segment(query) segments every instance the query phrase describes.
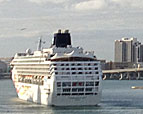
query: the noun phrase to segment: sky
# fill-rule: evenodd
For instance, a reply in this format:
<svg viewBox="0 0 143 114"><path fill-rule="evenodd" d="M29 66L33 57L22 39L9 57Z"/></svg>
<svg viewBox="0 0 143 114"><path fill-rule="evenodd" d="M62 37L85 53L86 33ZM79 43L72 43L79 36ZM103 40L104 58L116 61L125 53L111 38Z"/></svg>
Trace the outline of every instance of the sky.
<svg viewBox="0 0 143 114"><path fill-rule="evenodd" d="M143 9L143 0L0 0L0 57L10 57L14 56L18 52L25 52L26 49L29 48L32 50L36 50L38 38L41 37L47 43L43 44L43 48L47 48L50 47L53 35L53 33L59 29L69 29L72 37L72 46L79 46L83 47L87 51L94 51L98 59L105 59L108 61L114 61L114 41L123 37L134 37L139 39L137 40L143 43Z"/></svg>

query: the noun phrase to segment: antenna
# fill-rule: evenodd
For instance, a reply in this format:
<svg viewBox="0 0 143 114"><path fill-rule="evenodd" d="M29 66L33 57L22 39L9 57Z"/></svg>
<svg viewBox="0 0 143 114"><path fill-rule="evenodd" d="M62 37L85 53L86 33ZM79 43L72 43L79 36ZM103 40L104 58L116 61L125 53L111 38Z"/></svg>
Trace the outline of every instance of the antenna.
<svg viewBox="0 0 143 114"><path fill-rule="evenodd" d="M37 51L41 51L41 45L42 41L42 37L43 36L39 37L37 48Z"/></svg>
<svg viewBox="0 0 143 114"><path fill-rule="evenodd" d="M42 36L40 36L38 41L37 50L37 51L41 51L42 47L42 43L45 44L47 42L43 41L42 40Z"/></svg>

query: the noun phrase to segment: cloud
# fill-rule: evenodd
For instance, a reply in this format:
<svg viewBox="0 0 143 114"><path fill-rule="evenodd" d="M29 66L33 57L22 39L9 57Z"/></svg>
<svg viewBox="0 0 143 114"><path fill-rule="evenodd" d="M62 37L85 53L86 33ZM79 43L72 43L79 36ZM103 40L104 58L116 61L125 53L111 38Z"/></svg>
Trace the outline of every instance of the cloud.
<svg viewBox="0 0 143 114"><path fill-rule="evenodd" d="M44 4L49 2L52 3L59 4L57 3L62 3L68 0L28 0L31 2L39 4Z"/></svg>
<svg viewBox="0 0 143 114"><path fill-rule="evenodd" d="M0 3L5 2L11 1L9 0L0 0Z"/></svg>
<svg viewBox="0 0 143 114"><path fill-rule="evenodd" d="M121 7L125 7L124 8L126 7L127 8L131 7L129 8L143 8L143 1L141 0L110 0L113 2L117 4Z"/></svg>
<svg viewBox="0 0 143 114"><path fill-rule="evenodd" d="M75 5L75 9L80 10L96 10L101 9L105 7L106 7L106 3L105 0L91 0L89 1L90 0L78 3Z"/></svg>
<svg viewBox="0 0 143 114"><path fill-rule="evenodd" d="M102 10L100 9L104 10L102 9L106 10L110 9L114 10L120 8L129 10L127 9L136 9L134 8L138 9L143 8L143 0L85 0L87 1L80 2L73 5L76 10Z"/></svg>
<svg viewBox="0 0 143 114"><path fill-rule="evenodd" d="M0 2L4 2L6 0L0 0Z"/></svg>

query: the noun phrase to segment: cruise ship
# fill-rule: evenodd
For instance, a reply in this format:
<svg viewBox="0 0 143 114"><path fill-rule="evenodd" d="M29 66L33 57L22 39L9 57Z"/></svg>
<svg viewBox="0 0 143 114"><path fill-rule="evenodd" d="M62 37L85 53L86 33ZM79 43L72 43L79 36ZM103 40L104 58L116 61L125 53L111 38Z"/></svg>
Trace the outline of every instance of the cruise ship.
<svg viewBox="0 0 143 114"><path fill-rule="evenodd" d="M42 49L42 41L40 38L39 41L37 50L33 52L28 48L25 53L16 53L13 60L11 61L12 71L12 78L18 97L21 99L33 102L40 104L55 106L69 106L96 105L100 102L101 98L102 86L101 82L102 80L102 72L100 62L96 57L92 51L88 52L84 51L82 47L73 47L71 44L71 36L68 30L58 30L54 35L50 48Z"/></svg>

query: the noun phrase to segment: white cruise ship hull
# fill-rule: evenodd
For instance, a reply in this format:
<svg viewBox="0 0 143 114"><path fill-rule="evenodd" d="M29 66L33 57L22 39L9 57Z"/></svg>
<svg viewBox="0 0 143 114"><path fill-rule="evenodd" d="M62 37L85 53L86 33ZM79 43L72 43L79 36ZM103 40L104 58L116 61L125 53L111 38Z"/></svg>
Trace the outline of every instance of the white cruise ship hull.
<svg viewBox="0 0 143 114"><path fill-rule="evenodd" d="M53 97L53 105L58 106L87 106L92 105L93 106L99 104L101 97L101 95L93 96L95 95L91 96L83 96L77 95L79 96L75 95L77 96L63 96Z"/></svg>
<svg viewBox="0 0 143 114"><path fill-rule="evenodd" d="M50 68L52 73L51 74L49 79L48 76L41 76L43 75L38 76L38 73L34 75L26 75L18 74L16 70L18 69L15 69L11 72L13 72L12 79L14 83L18 96L21 99L41 104L56 106L71 106L90 105L96 105L100 102L101 96L102 83L100 82L102 81L101 77L102 73L101 74L100 69L96 70L92 71L92 74L90 74L90 70L84 71L85 72L81 74L71 74L76 72L76 70L72 70L74 68L75 69L80 69L81 67L91 69L89 68L96 69L97 69L98 64L100 62L71 62L73 63L67 62L53 62ZM73 66L75 67L69 66L65 66L65 69L70 68L71 70L59 71L58 72L57 68L60 69L64 67L60 66L58 65L60 64L78 64L80 63L81 65L79 66ZM93 66L87 66L88 64L97 64L97 65ZM55 67L54 64L57 64L58 66ZM82 64L86 64L87 64L86 66L84 65L83 67ZM34 66L36 70L37 66ZM38 68L42 68L40 67L38 66ZM79 73L80 71L77 70L78 72ZM53 69L55 69L55 70L51 70Z"/></svg>

